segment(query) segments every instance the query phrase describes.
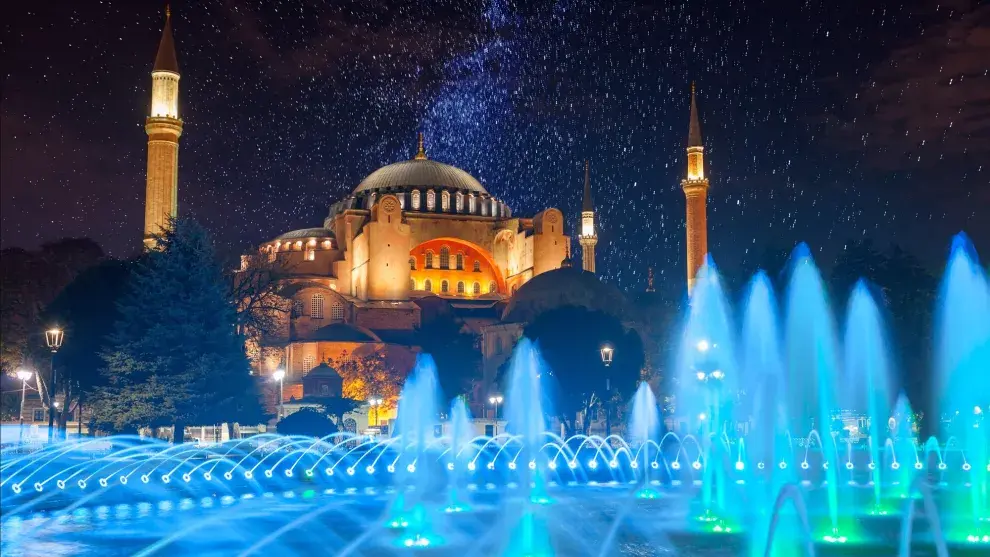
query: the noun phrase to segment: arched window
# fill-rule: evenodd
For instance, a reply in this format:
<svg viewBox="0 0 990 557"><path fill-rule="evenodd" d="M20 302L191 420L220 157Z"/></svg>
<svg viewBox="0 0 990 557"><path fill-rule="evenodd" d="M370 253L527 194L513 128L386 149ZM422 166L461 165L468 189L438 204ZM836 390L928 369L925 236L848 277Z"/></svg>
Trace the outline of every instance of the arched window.
<svg viewBox="0 0 990 557"><path fill-rule="evenodd" d="M480 272L480 260L475 260L473 263L473 272Z"/></svg>
<svg viewBox="0 0 990 557"><path fill-rule="evenodd" d="M461 295L465 294L465 284L462 280L457 283L457 295Z"/></svg>
<svg viewBox="0 0 990 557"><path fill-rule="evenodd" d="M464 198L463 193L457 191L456 196L455 208L457 213L463 212L464 208Z"/></svg>
<svg viewBox="0 0 990 557"><path fill-rule="evenodd" d="M416 270L416 261L415 257L410 257L409 260L410 270Z"/></svg>
<svg viewBox="0 0 990 557"><path fill-rule="evenodd" d="M463 270L464 268L464 254L460 252L456 254L456 269L459 270Z"/></svg>
<svg viewBox="0 0 990 557"><path fill-rule="evenodd" d="M448 246L442 246L440 250L440 269L450 269L450 260L449 262L450 254L450 250Z"/></svg>
<svg viewBox="0 0 990 557"><path fill-rule="evenodd" d="M434 254L431 250L427 250L425 257L425 266L428 270L434 268Z"/></svg>
<svg viewBox="0 0 990 557"><path fill-rule="evenodd" d="M312 296L310 308L310 317L314 319L324 319L324 298L323 294L317 293Z"/></svg>
<svg viewBox="0 0 990 557"><path fill-rule="evenodd" d="M427 190L427 210L431 211L435 210L436 203L435 194L434 190Z"/></svg>
<svg viewBox="0 0 990 557"><path fill-rule="evenodd" d="M331 307L331 319L335 321L344 321L344 309L342 304L338 302L334 302Z"/></svg>
<svg viewBox="0 0 990 557"><path fill-rule="evenodd" d="M303 374L308 374L315 366L316 368L315 361L315 357L311 355L308 355L303 358L303 368L302 370Z"/></svg>
<svg viewBox="0 0 990 557"><path fill-rule="evenodd" d="M495 281L491 281L489 284L489 293L496 293L497 291L497 285Z"/></svg>
<svg viewBox="0 0 990 557"><path fill-rule="evenodd" d="M480 283L476 281L476 282L473 283L473 294L477 296L478 295L480 295L481 291L481 287Z"/></svg>
<svg viewBox="0 0 990 557"><path fill-rule="evenodd" d="M448 212L450 208L450 195L448 191L443 191L441 195L441 207L443 212Z"/></svg>
<svg viewBox="0 0 990 557"><path fill-rule="evenodd" d="M409 286L409 290L411 291L415 291L416 289L415 279L410 279Z"/></svg>
<svg viewBox="0 0 990 557"><path fill-rule="evenodd" d="M447 280L442 280L441 285L441 293L448 293L449 291L449 284Z"/></svg>
<svg viewBox="0 0 990 557"><path fill-rule="evenodd" d="M420 193L417 189L412 192L412 207L415 211L420 209Z"/></svg>
<svg viewBox="0 0 990 557"><path fill-rule="evenodd" d="M426 279L424 282L424 286L423 290L427 292L432 292L432 283L430 279Z"/></svg>
<svg viewBox="0 0 990 557"><path fill-rule="evenodd" d="M474 214L476 210L475 202L475 198L473 194L470 194L468 200L468 212L472 214Z"/></svg>

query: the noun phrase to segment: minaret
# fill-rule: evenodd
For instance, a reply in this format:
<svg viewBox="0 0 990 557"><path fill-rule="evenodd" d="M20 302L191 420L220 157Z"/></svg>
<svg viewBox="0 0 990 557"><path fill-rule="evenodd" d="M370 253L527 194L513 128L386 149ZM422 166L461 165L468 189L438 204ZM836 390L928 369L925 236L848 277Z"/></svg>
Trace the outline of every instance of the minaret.
<svg viewBox="0 0 990 557"><path fill-rule="evenodd" d="M152 72L152 88L150 113L146 120L146 132L148 136L148 155L144 239L145 249L155 248L154 235L159 234L177 214L178 141L184 125L178 114L179 73L170 20L170 10L166 6L166 18L162 36Z"/></svg>
<svg viewBox="0 0 990 557"><path fill-rule="evenodd" d="M681 183L686 199L686 231L688 291L691 292L696 282L698 274L705 261L708 252L707 245L707 226L706 205L709 182L705 176L701 133L698 115L694 83L692 81L691 90L690 120L687 150L687 176Z"/></svg>
<svg viewBox="0 0 990 557"><path fill-rule="evenodd" d="M594 214L594 208L591 195L589 161L585 160L585 175L583 199L583 203L581 217L581 231L579 237L579 242L582 248L582 266L583 270L593 273L596 271L595 259L595 247L597 243Z"/></svg>
<svg viewBox="0 0 990 557"><path fill-rule="evenodd" d="M647 285L646 292L650 293L655 292L654 281L653 266L648 267Z"/></svg>

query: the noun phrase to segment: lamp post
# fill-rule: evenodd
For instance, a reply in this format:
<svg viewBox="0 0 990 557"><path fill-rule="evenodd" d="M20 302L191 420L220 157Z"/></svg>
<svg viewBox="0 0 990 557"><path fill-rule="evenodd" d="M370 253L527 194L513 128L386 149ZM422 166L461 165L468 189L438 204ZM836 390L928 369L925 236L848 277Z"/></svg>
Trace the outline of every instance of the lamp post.
<svg viewBox="0 0 990 557"><path fill-rule="evenodd" d="M22 381L22 389L19 414L19 443L22 443L24 416L24 407L27 381L32 377L32 372L24 369L18 369L16 372L16 377Z"/></svg>
<svg viewBox="0 0 990 557"><path fill-rule="evenodd" d="M606 369L606 385L604 401L606 418L606 438L611 435L610 418L610 401L611 397L610 390L610 375L608 369ZM600 350L602 361L605 367L609 368L612 362L614 352L614 348L608 343L602 345Z"/></svg>
<svg viewBox="0 0 990 557"><path fill-rule="evenodd" d="M55 355L62 345L64 338L64 331L57 326L45 331L46 342L52 354L51 359L51 373L52 377L49 398L49 406L48 411L49 415L48 428L48 440L50 443L53 439L53 435L55 414L55 400L58 385L57 380L57 375L55 367Z"/></svg>
<svg viewBox="0 0 990 557"><path fill-rule="evenodd" d="M373 396L368 400L368 404L373 408L374 412L375 421L374 422L374 427L378 428L379 424L379 407L383 404L383 399L377 396Z"/></svg>
<svg viewBox="0 0 990 557"><path fill-rule="evenodd" d="M494 407L493 420L493 437L496 437L498 434L498 405L503 402L503 397L500 395L494 395L489 398L490 405L491 403Z"/></svg>
<svg viewBox="0 0 990 557"><path fill-rule="evenodd" d="M283 386L285 373L285 369L279 368L274 371L272 376L274 380L278 381L279 385L278 404L278 417L280 421L283 417Z"/></svg>

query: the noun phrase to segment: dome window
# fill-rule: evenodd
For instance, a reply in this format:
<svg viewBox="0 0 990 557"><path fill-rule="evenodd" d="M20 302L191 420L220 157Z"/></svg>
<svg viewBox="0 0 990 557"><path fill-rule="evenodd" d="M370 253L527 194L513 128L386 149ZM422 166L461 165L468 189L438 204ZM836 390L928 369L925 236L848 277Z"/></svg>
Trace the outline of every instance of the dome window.
<svg viewBox="0 0 990 557"><path fill-rule="evenodd" d="M427 190L427 211L434 211L436 206L436 198L434 190Z"/></svg>
<svg viewBox="0 0 990 557"><path fill-rule="evenodd" d="M450 208L450 195L448 191L443 191L441 195L441 208L443 212L449 212Z"/></svg>
<svg viewBox="0 0 990 557"><path fill-rule="evenodd" d="M462 192L457 192L455 199L455 206L456 212L460 213L464 211L464 196Z"/></svg>
<svg viewBox="0 0 990 557"><path fill-rule="evenodd" d="M324 296L319 293L312 295L310 309L310 317L314 319L324 319Z"/></svg>
<svg viewBox="0 0 990 557"><path fill-rule="evenodd" d="M440 250L440 269L450 269L450 250L448 246L442 246Z"/></svg>
<svg viewBox="0 0 990 557"><path fill-rule="evenodd" d="M464 254L460 252L456 254L456 269L459 270L463 270L464 268Z"/></svg>
<svg viewBox="0 0 990 557"><path fill-rule="evenodd" d="M415 211L420 209L420 192L417 190L413 190L412 195L412 207Z"/></svg>
<svg viewBox="0 0 990 557"><path fill-rule="evenodd" d="M431 250L427 250L425 256L425 268L430 269L434 269L434 254Z"/></svg>
<svg viewBox="0 0 990 557"><path fill-rule="evenodd" d="M470 214L474 214L476 212L475 197L472 193L468 198L468 211Z"/></svg>
<svg viewBox="0 0 990 557"><path fill-rule="evenodd" d="M475 260L473 263L473 272L480 272L480 260Z"/></svg>

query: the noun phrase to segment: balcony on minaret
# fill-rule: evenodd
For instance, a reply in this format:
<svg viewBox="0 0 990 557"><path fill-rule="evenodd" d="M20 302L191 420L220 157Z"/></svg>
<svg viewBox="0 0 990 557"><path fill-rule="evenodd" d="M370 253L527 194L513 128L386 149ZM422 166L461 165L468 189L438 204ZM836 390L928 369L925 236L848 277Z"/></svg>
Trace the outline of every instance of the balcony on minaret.
<svg viewBox="0 0 990 557"><path fill-rule="evenodd" d="M595 237L594 214L592 211L584 211L582 214L581 238L590 238Z"/></svg>
<svg viewBox="0 0 990 557"><path fill-rule="evenodd" d="M687 148L688 160L687 176L686 180L689 182L702 181L705 179L703 159L703 147L699 146L693 146Z"/></svg>
<svg viewBox="0 0 990 557"><path fill-rule="evenodd" d="M154 71L152 74L152 97L151 110L149 116L152 118L163 118L178 119L179 74L167 71Z"/></svg>

